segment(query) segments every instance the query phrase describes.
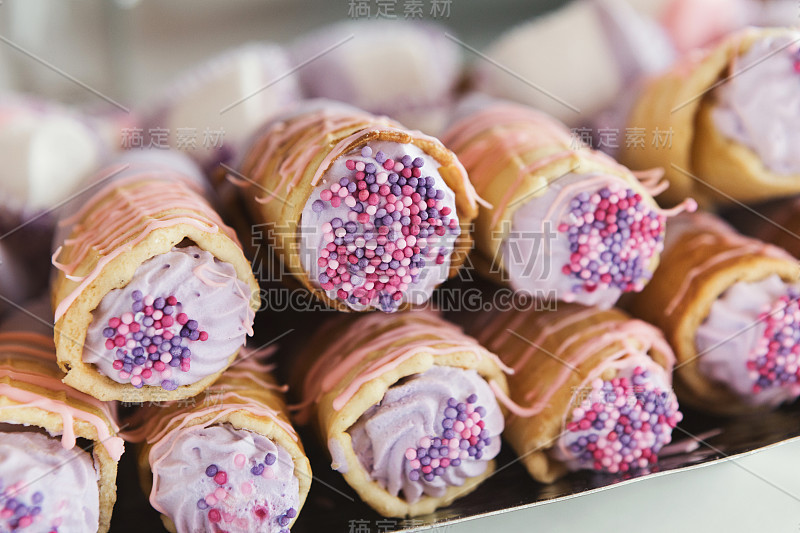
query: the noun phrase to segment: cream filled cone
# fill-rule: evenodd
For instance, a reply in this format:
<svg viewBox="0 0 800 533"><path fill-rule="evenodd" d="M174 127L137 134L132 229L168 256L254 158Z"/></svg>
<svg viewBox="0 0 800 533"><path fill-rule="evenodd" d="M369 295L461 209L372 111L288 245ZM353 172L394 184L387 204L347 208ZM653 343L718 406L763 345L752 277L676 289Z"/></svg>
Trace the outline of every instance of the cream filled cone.
<svg viewBox="0 0 800 533"><path fill-rule="evenodd" d="M674 354L657 329L616 309L603 310L574 305L561 305L557 311L537 312L520 311L487 313L474 318L471 326L479 331L478 340L501 357L515 372L509 379L510 398L504 401L510 410L504 437L512 445L533 478L544 483L551 482L571 471L585 469L615 474L644 469L653 464L661 447L670 442L672 429L682 418L670 383ZM647 427L640 422L646 418Z"/></svg>
<svg viewBox="0 0 800 533"><path fill-rule="evenodd" d="M633 169L664 167L670 186L663 195L663 201L673 204L690 195L704 205L731 202L730 198L746 203L800 193L800 170L777 170L753 147L763 141L779 143L784 135L777 128L765 136L761 129L771 126L763 123L786 113L785 103L770 93L758 94L758 86L795 81L790 55L794 48L781 44L796 42L800 37L795 29L760 29L750 28L731 35L709 50L690 53L670 71L647 82L627 121L628 131L639 130L645 132L645 142L622 146L619 155L621 162ZM720 131L720 122L713 116L719 112L721 91L733 92L745 82L754 87L728 98L741 102L740 109L735 109L733 118L726 119L738 136L749 137L746 142ZM743 65L741 61L752 47L773 41L774 46L758 52ZM650 141L656 131L671 136L668 145ZM782 165L785 156L773 154L769 157ZM759 81L758 75L776 75ZM758 130L753 129L757 122L761 123ZM774 111L768 115L770 105ZM786 146L787 153L794 150Z"/></svg>
<svg viewBox="0 0 800 533"><path fill-rule="evenodd" d="M459 161L437 139L404 128L398 124L334 102L314 101L265 126L252 143L236 175L229 178L241 186L255 222L265 228L273 251L282 264L281 274L295 279L326 303L342 311L358 311L376 308L390 312L427 301L434 288L457 271L471 245L470 224L477 212L476 196Z"/></svg>
<svg viewBox="0 0 800 533"><path fill-rule="evenodd" d="M116 495L117 464L124 449L123 440L117 436L116 414L115 405L99 401L62 383L63 374L56 363L55 351L51 338L38 333L18 331L3 331L0 335L0 417L4 434L12 428L25 433L41 429L48 439L60 440L60 447L71 455L58 458L56 466L37 478L26 480L14 480L8 471L18 466L10 456L6 456L6 438L3 439L3 454L9 462L4 465L4 481L7 491L13 488L10 484L19 482L20 490L6 494L30 505L40 504L41 516L29 517L44 528L50 527L53 519L67 527L81 527L75 521L79 515L68 517L49 516L55 501L66 492L86 499L82 504L90 506L90 495L99 502L98 532L108 531ZM90 473L97 477L87 480L98 487L83 486L79 479L62 479L66 471L74 470L83 462L88 462ZM92 445L85 460L77 439L87 439ZM32 461L38 451L33 446L21 451ZM71 512L78 512L78 503L72 501ZM60 481L74 483L70 488L59 485ZM37 476L34 465L27 471ZM87 508L86 515L98 512ZM35 493L29 503L30 493Z"/></svg>
<svg viewBox="0 0 800 533"><path fill-rule="evenodd" d="M99 174L107 182L99 184L78 212L62 222L62 236L52 260L57 269L51 291L56 320L55 337L59 365L66 371L65 383L101 399L137 401L191 397L210 385L235 357L251 327L255 309L259 307L258 286L234 232L222 222L190 177L171 163L149 160L113 164ZM164 365L180 357L181 364L161 367L158 359ZM181 333L184 326L198 334Z"/></svg>
<svg viewBox="0 0 800 533"><path fill-rule="evenodd" d="M295 381L302 389L302 401L297 417L298 423L312 423L332 457L332 464L366 503L385 516L411 516L430 513L475 489L494 469L494 457L499 450L503 415L495 399L495 391L508 392L500 360L432 312L415 311L396 315L373 314L353 319L334 319L313 339L295 367ZM473 426L470 438L464 438Z"/></svg>
<svg viewBox="0 0 800 533"><path fill-rule="evenodd" d="M660 327L676 353L676 389L682 402L703 410L730 415L756 410L768 409L796 397L800 392L791 377L793 352L779 353L767 348L777 340L781 344L780 330L796 328L791 322L781 323L781 319L789 320L797 303L796 288L800 269L796 261L781 249L740 235L720 220L706 214L680 216L671 231L661 265L649 286L632 300L631 308L634 314ZM775 356L785 358L787 363L776 362Z"/></svg>
<svg viewBox="0 0 800 533"><path fill-rule="evenodd" d="M608 156L584 146L564 125L544 114L520 105L475 98L464 103L460 115L444 136L444 141L461 159L477 192L491 206L481 206L475 226L475 262L479 271L534 297L610 307L623 292L639 291L647 282L658 264L666 218L673 213L660 210L650 194L664 189L658 183L660 173L652 172L640 179ZM688 201L677 210L694 208L693 202Z"/></svg>
<svg viewBox="0 0 800 533"><path fill-rule="evenodd" d="M253 355L229 368L202 396L144 409L136 414L142 425L132 433L132 439L143 442L138 455L140 477L154 508L161 512L164 525L171 531L207 530L216 524L230 531L277 531L291 527L303 506L312 480L311 469L301 441L289 422L281 390L266 366L256 361ZM226 492L223 499L215 495L220 487Z"/></svg>

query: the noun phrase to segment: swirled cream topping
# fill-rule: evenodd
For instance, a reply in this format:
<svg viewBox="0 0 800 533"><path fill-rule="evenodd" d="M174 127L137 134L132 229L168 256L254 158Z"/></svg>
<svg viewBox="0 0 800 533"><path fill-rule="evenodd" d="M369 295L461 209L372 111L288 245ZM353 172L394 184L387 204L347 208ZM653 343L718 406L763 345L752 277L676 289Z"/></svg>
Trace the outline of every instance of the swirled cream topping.
<svg viewBox="0 0 800 533"><path fill-rule="evenodd" d="M91 455L78 447L64 449L59 440L43 433L25 430L24 426L3 424L0 428L0 531L97 531L99 524L99 499L98 476Z"/></svg>
<svg viewBox="0 0 800 533"><path fill-rule="evenodd" d="M167 454L157 459L158 483L153 502L156 507L171 518L179 532L186 533L225 532L234 533L288 533L290 524L297 515L299 504L299 483L294 473L294 463L290 453L264 436L224 424L210 427L196 426L176 434Z"/></svg>
<svg viewBox="0 0 800 533"><path fill-rule="evenodd" d="M463 485L465 481L484 472L488 462L496 456L501 447L500 436L504 427L503 415L489 386L474 370L435 366L425 372L408 378L389 389L380 403L367 410L349 430L354 449L362 465L374 480L395 497L402 492L402 498L413 504L424 495L435 497L443 496L449 487Z"/></svg>
<svg viewBox="0 0 800 533"><path fill-rule="evenodd" d="M253 320L253 313L249 306L250 288L238 279L232 265L218 260L211 254L195 246L173 248L169 253L156 256L140 264L127 287L110 291L93 312L84 347L83 361L94 365L103 374L120 383L129 383L138 388L147 385L160 386L167 390L193 383L224 368L229 359L244 342Z"/></svg>

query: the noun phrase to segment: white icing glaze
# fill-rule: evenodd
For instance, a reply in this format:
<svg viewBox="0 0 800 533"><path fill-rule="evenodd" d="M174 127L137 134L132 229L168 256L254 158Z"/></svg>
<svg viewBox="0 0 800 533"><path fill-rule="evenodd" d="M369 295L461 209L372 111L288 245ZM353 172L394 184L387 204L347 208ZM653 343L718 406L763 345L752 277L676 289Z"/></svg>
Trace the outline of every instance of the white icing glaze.
<svg viewBox="0 0 800 533"><path fill-rule="evenodd" d="M54 207L68 198L77 188L79 183L100 164L105 156L103 145L98 137L78 114L52 104L19 98L6 98L0 101L0 156L4 162L0 175L0 198L5 208L15 211L39 211Z"/></svg>
<svg viewBox="0 0 800 533"><path fill-rule="evenodd" d="M321 97L344 101L373 113L386 114L413 128L434 133L444 120L443 116L459 78L462 60L460 47L444 35L444 28L418 20L408 21L378 21L367 24L348 22L332 25L312 34L295 45L292 52L296 63L301 63L338 43L343 43L303 67L298 73L304 91L308 97ZM383 70L389 65L396 67L389 71Z"/></svg>
<svg viewBox="0 0 800 533"><path fill-rule="evenodd" d="M216 170L216 164L220 161L229 163L241 150L252 133L274 114L299 97L299 88L288 57L284 50L277 45L265 43L249 43L226 52L185 73L162 93L155 110L150 113L147 130L160 128L168 130L170 146L185 151L204 166ZM223 132L218 144L214 146L216 132Z"/></svg>

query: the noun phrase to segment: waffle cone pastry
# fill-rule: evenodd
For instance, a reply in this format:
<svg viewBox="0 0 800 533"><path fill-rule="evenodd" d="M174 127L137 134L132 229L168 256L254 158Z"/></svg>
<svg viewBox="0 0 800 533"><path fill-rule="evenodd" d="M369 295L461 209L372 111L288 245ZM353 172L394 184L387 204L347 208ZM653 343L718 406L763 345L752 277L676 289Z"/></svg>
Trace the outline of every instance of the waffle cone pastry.
<svg viewBox="0 0 800 533"><path fill-rule="evenodd" d="M643 143L625 143L620 152L620 161L633 169L664 167L670 186L663 195L664 202L675 203L688 195L704 205L737 201L751 202L800 193L800 168L793 155L795 119L780 94L789 95L794 91L785 84L797 82L793 64L798 60L797 43L800 33L792 29L761 29L749 28L726 37L711 49L690 54L667 73L647 81L627 121L628 131L644 132L646 139ZM665 143L654 138L662 134Z"/></svg>
<svg viewBox="0 0 800 533"><path fill-rule="evenodd" d="M295 367L295 381L303 395L296 421L313 424L332 457L332 468L339 471L364 501L384 516L413 516L429 513L472 491L492 473L503 427L503 414L495 399L496 391L508 393L502 365L496 357L434 313L426 310L393 315L373 314L353 319L349 317L331 320L312 340Z"/></svg>
<svg viewBox="0 0 800 533"><path fill-rule="evenodd" d="M470 224L477 212L476 197L463 168L454 155L437 140L418 132L406 130L397 123L339 104L315 101L286 116L272 121L256 135L238 170L228 177L241 186L255 223L266 227L272 249L282 264L281 274L293 278L330 306L343 311L378 309L389 312L426 302L435 287L457 271L471 245Z"/></svg>
<svg viewBox="0 0 800 533"><path fill-rule="evenodd" d="M0 528L10 530L31 525L45 532L57 527L65 530L108 531L116 495L117 464L124 450L123 440L117 436L116 405L99 401L62 383L63 372L58 368L52 338L37 331L9 328L5 326L0 335L0 450L4 502L13 499L26 510L21 516L17 513L0 517ZM63 485L69 485L68 498L64 499Z"/></svg>
<svg viewBox="0 0 800 533"><path fill-rule="evenodd" d="M143 408L136 415L141 425L131 433L131 439L143 442L138 452L140 478L154 508L162 513L162 521L170 532L224 529L231 532L272 531L288 531L302 508L310 487L312 474L302 443L288 420L281 387L277 385L268 367L251 356L232 366L200 397Z"/></svg>
<svg viewBox="0 0 800 533"><path fill-rule="evenodd" d="M660 266L649 286L630 303L634 314L660 327L676 352L676 390L682 402L703 410L728 415L771 408L783 402L791 401L799 395L796 364L798 348L786 347L784 336L795 330L794 320L798 294L797 284L800 268L793 258L777 247L738 234L728 225L708 214L679 216L667 236L667 246Z"/></svg>
<svg viewBox="0 0 800 533"><path fill-rule="evenodd" d="M247 334L252 334L252 320L259 305L258 286L234 232L222 222L203 195L199 177L194 178L176 164L191 165L176 154L154 154L147 154L112 165L99 174L103 180L75 214L62 221L61 237L52 260L57 268L51 290L56 322L55 337L59 365L66 371L64 382L100 399L136 401L191 397L212 383L236 356Z"/></svg>
<svg viewBox="0 0 800 533"><path fill-rule="evenodd" d="M657 329L614 308L606 310L566 304L553 311L518 311L485 313L474 318L472 327L480 329L478 340L501 357L515 372L509 379L510 397L503 400L510 410L504 437L514 448L532 477L540 482L549 483L573 470L585 469L614 474L646 469L656 462L658 451L671 440L672 430L681 419L676 398L671 388L671 373L675 355Z"/></svg>
<svg viewBox="0 0 800 533"><path fill-rule="evenodd" d="M479 272L543 300L555 299L605 307L611 307L623 292L639 291L647 282L658 264L666 218L674 213L659 209L651 194L662 190L659 171L647 173L642 180L608 156L584 146L564 125L544 114L519 105L475 98L464 103L459 117L442 138L464 164L478 194L492 206L481 206L475 226L475 262ZM676 210L693 209L694 203L688 201Z"/></svg>

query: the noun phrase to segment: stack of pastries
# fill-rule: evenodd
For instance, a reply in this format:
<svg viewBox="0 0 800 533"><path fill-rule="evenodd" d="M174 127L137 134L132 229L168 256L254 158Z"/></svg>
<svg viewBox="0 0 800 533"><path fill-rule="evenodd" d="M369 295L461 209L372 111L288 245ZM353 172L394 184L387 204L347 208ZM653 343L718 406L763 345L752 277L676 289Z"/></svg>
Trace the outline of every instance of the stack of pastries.
<svg viewBox="0 0 800 533"><path fill-rule="evenodd" d="M13 172L0 173L0 301L0 531L109 531L118 485L138 482L116 474L125 448L134 458L139 484L168 530L175 532L288 532L299 517L313 482L302 436L323 458L314 469L335 469L363 502L387 518L427 515L484 486L508 445L534 480L546 485L580 470L613 479L655 471L686 410L734 417L777 409L800 397L800 225L794 217L800 186L799 127L800 32L790 28L745 28L737 18L686 36L673 24L695 12L673 1L660 26L632 8L581 2L503 35L490 49L527 69L543 58L526 58L523 44L536 41L532 31L577 21L594 32L616 74L592 87L565 79L569 92L526 97L493 69L464 67L455 38L438 24L339 24L289 46L259 42L237 47L185 73L129 118L102 117L17 95L0 100L0 148ZM572 127L613 124L644 133L644 140L606 147ZM227 141L200 148L174 136L162 145L162 131L216 127L229 130ZM755 213L766 199L773 202L746 236L724 219L724 209L735 203ZM121 125L147 129L144 145L111 146L107 131ZM303 295L306 307L295 314L270 307L269 290ZM308 57L351 31L360 38L308 63ZM481 305L453 310L465 286L481 295ZM287 320L295 339L274 343L268 337ZM404 59L396 69L383 72L374 62L393 56ZM572 97L586 106L585 117L566 112ZM647 28L658 32L658 39L641 39Z"/></svg>

